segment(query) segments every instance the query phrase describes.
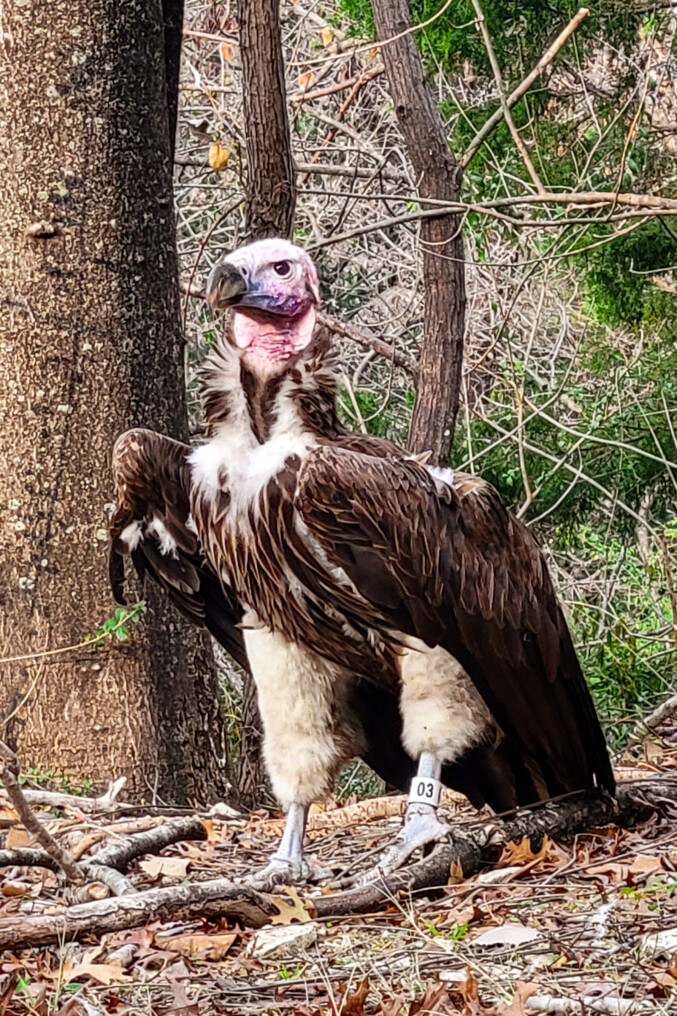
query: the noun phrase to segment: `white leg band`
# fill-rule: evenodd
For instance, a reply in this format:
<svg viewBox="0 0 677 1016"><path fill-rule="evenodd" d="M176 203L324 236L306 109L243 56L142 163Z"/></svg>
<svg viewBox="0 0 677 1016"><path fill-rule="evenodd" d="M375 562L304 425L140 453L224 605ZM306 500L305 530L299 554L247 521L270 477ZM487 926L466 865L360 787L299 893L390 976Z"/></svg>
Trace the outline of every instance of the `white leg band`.
<svg viewBox="0 0 677 1016"><path fill-rule="evenodd" d="M409 797L408 799L409 803L422 803L437 807L440 802L442 784L440 780L430 777L416 775L412 780Z"/></svg>

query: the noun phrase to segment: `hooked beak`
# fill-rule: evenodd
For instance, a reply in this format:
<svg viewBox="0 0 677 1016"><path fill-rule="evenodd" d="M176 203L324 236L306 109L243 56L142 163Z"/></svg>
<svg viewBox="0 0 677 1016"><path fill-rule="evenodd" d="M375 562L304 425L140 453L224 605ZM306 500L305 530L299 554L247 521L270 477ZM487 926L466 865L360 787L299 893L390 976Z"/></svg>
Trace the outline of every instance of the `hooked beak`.
<svg viewBox="0 0 677 1016"><path fill-rule="evenodd" d="M222 261L215 265L208 278L206 288L206 297L211 310L215 312L242 302L243 298L248 293L248 284L246 279L239 269L226 261Z"/></svg>

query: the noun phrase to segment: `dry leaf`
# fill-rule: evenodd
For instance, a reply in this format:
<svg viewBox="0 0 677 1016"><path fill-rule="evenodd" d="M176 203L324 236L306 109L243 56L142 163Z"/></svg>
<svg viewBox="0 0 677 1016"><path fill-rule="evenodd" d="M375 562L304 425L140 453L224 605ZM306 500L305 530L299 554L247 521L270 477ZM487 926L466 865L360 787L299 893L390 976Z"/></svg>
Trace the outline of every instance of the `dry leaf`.
<svg viewBox="0 0 677 1016"><path fill-rule="evenodd" d="M464 881L464 875L461 861L455 860L451 862L448 881L448 885L454 885Z"/></svg>
<svg viewBox="0 0 677 1016"><path fill-rule="evenodd" d="M540 986L534 982L523 982L518 980L515 987L515 991L513 999L509 1004L505 1003L499 1006L497 1016L526 1016L524 1003L533 995L538 991Z"/></svg>
<svg viewBox="0 0 677 1016"><path fill-rule="evenodd" d="M298 86L300 90L304 91L312 84L315 79L315 75L312 71L308 71L298 76Z"/></svg>
<svg viewBox="0 0 677 1016"><path fill-rule="evenodd" d="M491 1016L495 1011L494 1007L487 1009L481 1002L479 997L477 980L474 976L469 967L466 970L466 980L458 986L464 1001L463 1016Z"/></svg>
<svg viewBox="0 0 677 1016"><path fill-rule="evenodd" d="M335 1016L366 1016L364 1005L369 989L369 982L368 977L365 977L357 989L352 992L348 992L345 984L339 985L339 992L344 996L338 1008L332 999L332 1008Z"/></svg>
<svg viewBox="0 0 677 1016"><path fill-rule="evenodd" d="M519 923L510 922L499 927L491 928L481 933L477 938L473 939L473 945L487 946L492 945L503 945L516 946L542 938L542 934L538 930L527 927Z"/></svg>
<svg viewBox="0 0 677 1016"><path fill-rule="evenodd" d="M219 171L224 169L228 161L230 152L227 148L216 142L210 144L208 159L209 164L212 169Z"/></svg>
<svg viewBox="0 0 677 1016"><path fill-rule="evenodd" d="M629 873L634 876L644 875L664 870L661 857L642 855L636 855L628 869Z"/></svg>
<svg viewBox="0 0 677 1016"><path fill-rule="evenodd" d="M129 980L119 962L107 963L94 963L84 962L77 964L72 964L67 961L63 968L63 980L67 983L83 977L89 977L106 986L110 986L115 981L122 981Z"/></svg>
<svg viewBox="0 0 677 1016"><path fill-rule="evenodd" d="M173 999L169 1008L161 1011L163 1016L199 1016L199 1007L197 1001L189 998L183 985L177 980L170 977L168 980L173 992Z"/></svg>
<svg viewBox="0 0 677 1016"><path fill-rule="evenodd" d="M226 955L237 938L237 933L224 933L216 934L195 933L176 936L163 940L163 945L169 950L187 954L193 957L209 960L220 960Z"/></svg>
<svg viewBox="0 0 677 1016"><path fill-rule="evenodd" d="M434 1013L437 1016L441 1013L454 1011L449 1005L450 1001L447 988L445 985L438 982L433 982L426 985L425 991L422 999L418 1002L414 1002L410 1005L408 1016L429 1016ZM445 1008L441 1008L444 1004Z"/></svg>
<svg viewBox="0 0 677 1016"><path fill-rule="evenodd" d="M222 58L228 63L230 63L232 59L233 50L233 46L226 42L222 42L220 49Z"/></svg>
<svg viewBox="0 0 677 1016"><path fill-rule="evenodd" d="M290 924L294 921L305 922L312 920L310 910L312 910L312 905L301 900L296 889L291 886L285 890L286 894L284 897L278 896L272 898L272 902L279 911L271 920L271 925L286 925Z"/></svg>
<svg viewBox="0 0 677 1016"><path fill-rule="evenodd" d="M331 28L326 26L321 29L321 36L322 42L325 47L329 45L333 38L333 32Z"/></svg>
<svg viewBox="0 0 677 1016"><path fill-rule="evenodd" d="M190 858L166 857L155 857L139 862L139 867L148 875L153 878L157 877L161 875L170 877L185 878L190 861Z"/></svg>
<svg viewBox="0 0 677 1016"><path fill-rule="evenodd" d="M612 885L626 885L628 880L629 865L616 862L607 862L602 864L587 868L587 870L580 872L584 877L603 878Z"/></svg>
<svg viewBox="0 0 677 1016"><path fill-rule="evenodd" d="M5 845L6 849L13 849L33 846L35 842L31 834L26 831L22 826L16 826L9 829L6 836Z"/></svg>
<svg viewBox="0 0 677 1016"><path fill-rule="evenodd" d="M518 842L509 842L504 845L497 867L506 867L516 865L521 866L542 860L545 856L552 842L546 835L544 837L540 848L535 854L531 846L530 838L527 835Z"/></svg>

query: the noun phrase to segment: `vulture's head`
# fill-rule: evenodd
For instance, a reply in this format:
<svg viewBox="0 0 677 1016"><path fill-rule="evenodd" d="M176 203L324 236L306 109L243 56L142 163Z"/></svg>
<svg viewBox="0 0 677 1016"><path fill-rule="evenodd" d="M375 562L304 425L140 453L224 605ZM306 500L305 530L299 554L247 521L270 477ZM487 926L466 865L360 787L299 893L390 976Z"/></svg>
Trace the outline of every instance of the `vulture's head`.
<svg viewBox="0 0 677 1016"><path fill-rule="evenodd" d="M259 363L265 373L282 368L290 357L306 348L312 340L319 302L319 290L316 270L312 260L306 252L286 240L275 238L257 241L239 249L220 260L211 271L207 283L207 301L214 312L229 308L233 311L231 340L238 349Z"/></svg>

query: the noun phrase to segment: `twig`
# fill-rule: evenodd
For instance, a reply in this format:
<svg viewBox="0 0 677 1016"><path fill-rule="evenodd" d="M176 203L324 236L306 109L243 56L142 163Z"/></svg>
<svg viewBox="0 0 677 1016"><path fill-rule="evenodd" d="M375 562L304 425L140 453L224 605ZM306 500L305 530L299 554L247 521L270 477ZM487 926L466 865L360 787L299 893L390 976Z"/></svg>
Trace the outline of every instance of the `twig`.
<svg viewBox="0 0 677 1016"><path fill-rule="evenodd" d="M505 100L508 110L516 103L542 73L578 26L589 15L589 9L581 8L544 54L530 73ZM504 116L504 111L502 106L487 120L468 147L460 161L461 166L465 168L491 132Z"/></svg>
<svg viewBox="0 0 677 1016"><path fill-rule="evenodd" d="M525 144L515 125L509 105L504 93L501 73L481 5L478 0L472 0L473 7L476 13L480 30L494 76L502 112L514 142L529 174L539 193L545 193L545 189L532 162Z"/></svg>
<svg viewBox="0 0 677 1016"><path fill-rule="evenodd" d="M13 807L25 828L43 848L46 854L60 868L71 882L78 883L83 879L83 873L67 850L63 848L36 817L25 799L18 780L20 765L18 757L4 742L0 740L0 754L5 760L2 775L4 785Z"/></svg>
<svg viewBox="0 0 677 1016"><path fill-rule="evenodd" d="M411 375L415 382L418 380L418 365L413 358L374 336L368 335L351 326L324 314L318 314L318 323L329 329L333 333L352 340L365 348L368 348L390 360L397 366L405 370Z"/></svg>
<svg viewBox="0 0 677 1016"><path fill-rule="evenodd" d="M389 344L374 336L368 335L351 326L325 314L318 314L318 323L334 333L351 340L364 347L372 350L408 372L416 382L418 375L418 366L413 358L402 352L395 349ZM191 282L180 281L179 288L185 295L199 299L206 299L206 294L204 288Z"/></svg>
<svg viewBox="0 0 677 1016"><path fill-rule="evenodd" d="M352 87L357 84L378 76L383 73L385 69L383 64L378 64L364 73L355 76L312 91L305 91L301 90L295 93L290 97L290 101L294 103L299 104L339 92Z"/></svg>
<svg viewBox="0 0 677 1016"><path fill-rule="evenodd" d="M664 721L677 714L677 694L670 697L662 703L646 717L640 720L635 726L628 739L627 746L629 747L642 742L646 737L646 735L661 725Z"/></svg>
<svg viewBox="0 0 677 1016"><path fill-rule="evenodd" d="M407 182L408 178L406 174L393 168L385 167L370 168L359 166L351 166L344 163L316 163L295 161L296 172L300 174L312 174L345 177L353 179L367 179L382 178L387 181L394 182ZM198 168L208 171L223 172L209 165L207 157L178 156L175 160L175 166Z"/></svg>

